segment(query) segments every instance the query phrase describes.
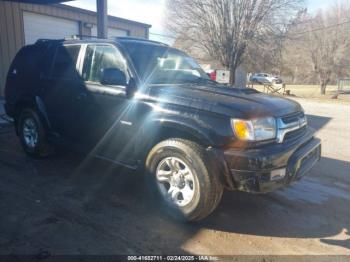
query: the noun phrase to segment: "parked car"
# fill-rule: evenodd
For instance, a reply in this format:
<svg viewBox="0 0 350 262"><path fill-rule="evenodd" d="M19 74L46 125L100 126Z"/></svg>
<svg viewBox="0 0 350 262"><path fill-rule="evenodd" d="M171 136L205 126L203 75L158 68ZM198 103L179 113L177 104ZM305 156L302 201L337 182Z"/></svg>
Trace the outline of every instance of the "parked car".
<svg viewBox="0 0 350 262"><path fill-rule="evenodd" d="M320 158L321 147L320 140L314 137L313 130L308 127L306 117L302 108L297 102L283 98L264 94L252 89L229 88L212 81L200 67L195 60L178 50L161 43L146 40L129 38L119 38L114 41L104 40L40 40L33 45L23 47L14 58L7 77L5 94L7 114L14 119L15 129L25 152L32 157L44 157L53 152L53 146L63 145L85 152L94 157L133 169L143 168L147 179L153 187L168 210L188 220L200 220L211 214L220 201L224 189L245 191L254 193L269 192L285 186L307 174Z"/></svg>
<svg viewBox="0 0 350 262"><path fill-rule="evenodd" d="M251 76L250 81L254 83L267 84L279 84L283 83L282 79L280 77L274 76L264 73L256 73Z"/></svg>

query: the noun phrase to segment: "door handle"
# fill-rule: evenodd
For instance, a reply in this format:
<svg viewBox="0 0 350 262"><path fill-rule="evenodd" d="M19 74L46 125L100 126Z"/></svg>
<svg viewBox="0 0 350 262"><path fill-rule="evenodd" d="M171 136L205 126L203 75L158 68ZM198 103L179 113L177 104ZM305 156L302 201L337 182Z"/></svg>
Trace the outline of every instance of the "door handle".
<svg viewBox="0 0 350 262"><path fill-rule="evenodd" d="M87 97L87 93L83 92L81 93L77 96L77 100L85 100Z"/></svg>

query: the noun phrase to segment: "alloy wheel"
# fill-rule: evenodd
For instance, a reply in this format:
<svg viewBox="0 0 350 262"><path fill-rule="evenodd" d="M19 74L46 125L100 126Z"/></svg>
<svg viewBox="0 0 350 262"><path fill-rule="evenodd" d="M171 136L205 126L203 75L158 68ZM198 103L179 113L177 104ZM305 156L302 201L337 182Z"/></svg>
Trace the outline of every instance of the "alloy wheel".
<svg viewBox="0 0 350 262"><path fill-rule="evenodd" d="M174 157L168 157L159 162L156 170L156 174L157 184L160 191L163 197L167 200L171 202L180 207L186 206L188 204L192 201L196 188L195 183L194 176L191 170L185 162L178 158Z"/></svg>

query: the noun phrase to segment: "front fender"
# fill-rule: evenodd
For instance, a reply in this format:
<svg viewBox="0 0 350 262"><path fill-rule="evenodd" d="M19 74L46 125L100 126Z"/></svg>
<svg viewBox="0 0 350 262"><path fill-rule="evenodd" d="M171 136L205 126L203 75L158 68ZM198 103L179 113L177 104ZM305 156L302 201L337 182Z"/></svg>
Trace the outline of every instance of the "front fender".
<svg viewBox="0 0 350 262"><path fill-rule="evenodd" d="M149 151L158 143L170 138L181 138L193 141L204 147L211 160L215 163L217 172L220 176L222 183L229 188L233 188L233 183L230 177L228 177L227 167L222 154L222 150L218 148L225 139L218 134L214 128L209 124L205 124L200 121L196 121L179 116L177 117L171 116L173 117L157 117L148 122L148 128L143 129L142 135L143 143L147 142L144 148L140 140L136 146L139 150L142 149L139 156L142 160L146 159Z"/></svg>
<svg viewBox="0 0 350 262"><path fill-rule="evenodd" d="M170 114L158 114L150 115L145 123L142 124L138 131L138 138L135 146L140 149L140 145L144 145L148 148L163 140L171 138L182 138L195 141L205 147L219 147L227 144L228 140L232 138L231 132L229 125L229 120L215 116L195 114L196 113L182 112L177 112L178 113Z"/></svg>
<svg viewBox="0 0 350 262"><path fill-rule="evenodd" d="M152 119L149 124L153 128L159 132L165 130L172 133L168 135L178 136L182 136L186 134L191 138L192 137L198 142L203 145L209 146L215 144L215 131L211 129L203 123L199 123L198 121L192 120L185 117L178 116L176 117L161 117Z"/></svg>

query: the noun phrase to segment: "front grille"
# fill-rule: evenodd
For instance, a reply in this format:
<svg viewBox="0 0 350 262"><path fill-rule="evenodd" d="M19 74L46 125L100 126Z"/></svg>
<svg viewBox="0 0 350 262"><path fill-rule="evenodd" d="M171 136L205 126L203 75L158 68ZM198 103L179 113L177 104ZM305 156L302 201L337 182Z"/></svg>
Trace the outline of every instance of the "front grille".
<svg viewBox="0 0 350 262"><path fill-rule="evenodd" d="M284 124L289 124L294 122L298 122L300 118L301 119L305 117L305 116L303 112L299 112L297 113L283 117L281 118Z"/></svg>
<svg viewBox="0 0 350 262"><path fill-rule="evenodd" d="M282 142L289 139L293 139L301 136L305 134L307 127L306 129L307 121L305 115L303 112L296 112L298 113L291 114L277 119L277 125L278 129L277 134L277 142L280 143L284 143Z"/></svg>
<svg viewBox="0 0 350 262"><path fill-rule="evenodd" d="M284 136L284 140L288 140L298 138L302 136L306 133L307 127L305 126L303 127L298 129L290 132L288 133Z"/></svg>

